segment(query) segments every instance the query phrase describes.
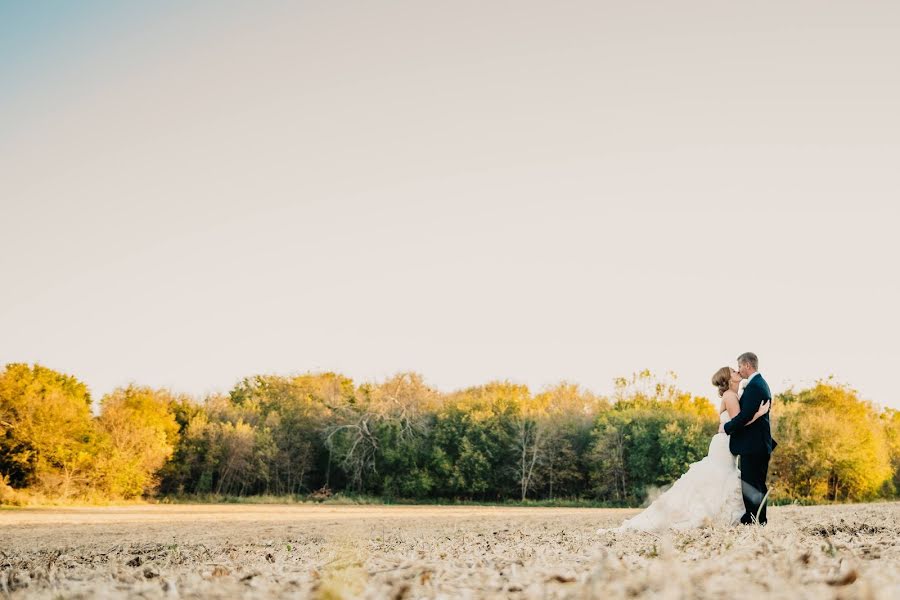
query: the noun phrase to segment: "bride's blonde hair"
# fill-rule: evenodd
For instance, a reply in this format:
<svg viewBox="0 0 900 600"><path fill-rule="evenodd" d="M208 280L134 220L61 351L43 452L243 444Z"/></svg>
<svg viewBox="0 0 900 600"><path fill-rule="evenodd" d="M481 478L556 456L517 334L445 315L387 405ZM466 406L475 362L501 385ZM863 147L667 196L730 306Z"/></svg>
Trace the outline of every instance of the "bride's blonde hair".
<svg viewBox="0 0 900 600"><path fill-rule="evenodd" d="M732 370L728 365L719 369L712 377L712 384L718 388L718 395L721 397L730 387L730 383L732 374Z"/></svg>

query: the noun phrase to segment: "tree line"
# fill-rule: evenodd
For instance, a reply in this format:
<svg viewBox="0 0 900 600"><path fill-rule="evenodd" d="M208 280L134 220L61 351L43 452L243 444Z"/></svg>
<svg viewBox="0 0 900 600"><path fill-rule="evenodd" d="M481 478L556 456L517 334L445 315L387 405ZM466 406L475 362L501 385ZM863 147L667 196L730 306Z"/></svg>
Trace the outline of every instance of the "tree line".
<svg viewBox="0 0 900 600"><path fill-rule="evenodd" d="M36 499L87 500L190 495L323 497L338 492L423 501L445 499L484 501L586 499L622 506L640 505L653 490L671 483L705 454L718 426L717 404L677 389L673 374L658 377L646 370L616 381L612 396L600 396L565 382L533 394L526 386L502 380L445 394L427 385L419 374L401 373L381 383L357 384L341 374L259 375L242 379L226 394L213 394L201 399L132 384L102 396L96 416L87 386L73 376L38 365L12 363L0 375L0 503L25 503ZM900 488L900 412L864 402L852 388L827 379L805 390L788 390L776 398L771 417L778 446L769 469L774 499L809 501L852 501L896 497Z"/></svg>

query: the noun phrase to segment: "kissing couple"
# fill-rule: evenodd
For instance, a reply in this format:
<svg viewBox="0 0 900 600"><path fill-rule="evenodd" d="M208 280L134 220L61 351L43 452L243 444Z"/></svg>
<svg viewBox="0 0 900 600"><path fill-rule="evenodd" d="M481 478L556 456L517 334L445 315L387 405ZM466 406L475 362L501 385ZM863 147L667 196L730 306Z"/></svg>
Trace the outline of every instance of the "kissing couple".
<svg viewBox="0 0 900 600"><path fill-rule="evenodd" d="M769 413L772 399L770 388L758 370L759 364L757 355L748 351L737 358L737 370L726 365L712 375L712 383L719 391L719 431L711 439L707 455L689 466L688 470L664 493L639 514L623 523L617 530L642 530L687 529L709 524L729 525L767 523L766 507L768 498L767 475L770 456L777 444L772 438ZM598 533L609 531L601 528Z"/></svg>

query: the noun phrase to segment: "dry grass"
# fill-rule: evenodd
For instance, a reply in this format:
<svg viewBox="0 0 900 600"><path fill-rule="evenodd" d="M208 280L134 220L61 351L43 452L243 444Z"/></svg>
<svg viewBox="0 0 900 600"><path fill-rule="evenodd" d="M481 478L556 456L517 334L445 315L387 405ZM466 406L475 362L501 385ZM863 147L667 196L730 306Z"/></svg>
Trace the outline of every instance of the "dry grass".
<svg viewBox="0 0 900 600"><path fill-rule="evenodd" d="M899 598L900 590L900 503L822 507L772 507L768 528L703 529L659 536L640 532L594 534L596 528L613 526L635 511L596 509L394 506L159 506L0 511L0 595L15 598L303 598L634 598L638 597L705 598Z"/></svg>

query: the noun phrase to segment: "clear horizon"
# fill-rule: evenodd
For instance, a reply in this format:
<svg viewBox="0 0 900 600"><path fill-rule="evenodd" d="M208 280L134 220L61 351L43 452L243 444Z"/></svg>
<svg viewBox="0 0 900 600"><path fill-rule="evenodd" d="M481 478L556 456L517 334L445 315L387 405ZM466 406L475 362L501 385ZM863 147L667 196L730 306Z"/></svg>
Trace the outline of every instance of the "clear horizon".
<svg viewBox="0 0 900 600"><path fill-rule="evenodd" d="M442 392L508 378L537 390L564 380L608 396L615 378L645 369L677 372L679 388L714 399L710 376L745 350L759 354L761 371L776 393L833 375L879 405L900 409L894 385L900 305L897 159L900 155L900 81L893 77L900 54L900 8L892 3L763 2L747 5L586 2L456 3L450 5L305 2L297 5L162 2L143 6L94 1L48 11L30 3L0 5L0 200L4 225L0 243L0 363L37 362L87 382L95 399L129 382L202 396L255 374L337 371L362 383L413 370Z"/></svg>

